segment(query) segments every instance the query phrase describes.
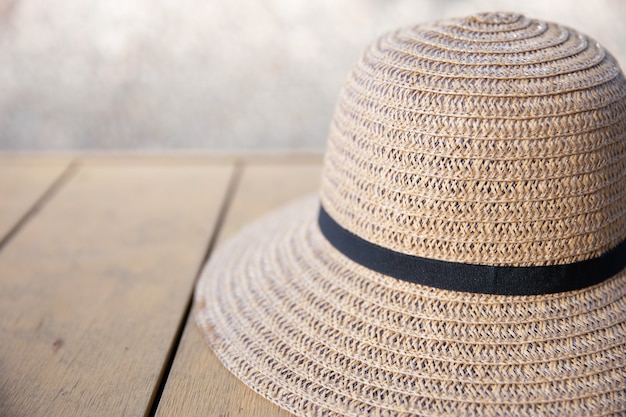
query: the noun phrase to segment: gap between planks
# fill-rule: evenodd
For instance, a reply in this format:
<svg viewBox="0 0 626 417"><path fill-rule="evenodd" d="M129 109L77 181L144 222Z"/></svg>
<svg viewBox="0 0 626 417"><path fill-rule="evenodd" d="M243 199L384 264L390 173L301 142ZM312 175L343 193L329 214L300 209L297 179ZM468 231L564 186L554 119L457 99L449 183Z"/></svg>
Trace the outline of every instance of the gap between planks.
<svg viewBox="0 0 626 417"><path fill-rule="evenodd" d="M146 410L145 417L153 417L157 414L158 407L177 353L188 319L192 309L195 289L195 285L201 273L204 266L214 249L216 245L228 212L233 200L242 175L243 167L243 163L239 160L235 165L221 206L216 220L214 229L208 243L203 257L198 267L186 304L171 345L166 357L161 373L150 401L149 406Z"/></svg>
<svg viewBox="0 0 626 417"><path fill-rule="evenodd" d="M35 202L31 205L19 219L0 240L0 252L34 216L49 202L72 177L76 172L78 168L78 163L75 161L71 161L68 165L47 188Z"/></svg>

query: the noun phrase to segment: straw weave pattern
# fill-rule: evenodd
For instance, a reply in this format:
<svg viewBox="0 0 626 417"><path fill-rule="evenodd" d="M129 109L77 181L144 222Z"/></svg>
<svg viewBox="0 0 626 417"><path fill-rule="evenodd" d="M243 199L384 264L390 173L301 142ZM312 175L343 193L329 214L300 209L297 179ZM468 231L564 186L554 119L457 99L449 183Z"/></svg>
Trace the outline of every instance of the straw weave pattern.
<svg viewBox="0 0 626 417"><path fill-rule="evenodd" d="M507 296L452 292L413 284L370 271L344 257L325 240L315 221L319 202L314 197L289 207L251 226L217 253L203 274L197 293L198 323L214 351L229 370L260 394L298 416L595 416L617 416L626 414L626 271L597 286L574 292L535 296Z"/></svg>
<svg viewBox="0 0 626 417"><path fill-rule="evenodd" d="M478 264L521 266L564 264L597 257L626 238L626 81L612 56L591 39L571 29L513 14L484 14L400 30L386 35L370 46L354 68L340 96L329 134L321 196L326 211L343 227L372 243L406 254L449 261Z"/></svg>
<svg viewBox="0 0 626 417"><path fill-rule="evenodd" d="M363 239L400 253L463 263L516 266L559 265L594 258L626 239L626 81L614 58L593 40L571 29L510 13L489 13L413 27L388 34L372 44L356 64L340 96L330 131L320 194L301 200L247 227L214 254L200 276L195 297L197 323L223 365L262 396L299 416L476 417L515 416L626 416L626 269L594 286L572 291L539 295L496 295L443 290L397 279L368 269L343 255L323 236L317 221L320 203L337 223Z"/></svg>

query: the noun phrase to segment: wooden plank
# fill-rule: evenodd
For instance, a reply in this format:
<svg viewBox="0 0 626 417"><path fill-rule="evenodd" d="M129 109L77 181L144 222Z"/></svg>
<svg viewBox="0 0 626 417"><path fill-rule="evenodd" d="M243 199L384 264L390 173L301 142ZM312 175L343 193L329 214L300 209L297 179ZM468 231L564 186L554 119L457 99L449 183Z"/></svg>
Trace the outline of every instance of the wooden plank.
<svg viewBox="0 0 626 417"><path fill-rule="evenodd" d="M178 165L99 165L80 167L74 176L0 254L0 416L142 416L149 406L174 337L185 314L192 286L223 201L234 166Z"/></svg>
<svg viewBox="0 0 626 417"><path fill-rule="evenodd" d="M165 153L157 152L139 155L126 152L124 153L107 152L87 153L81 153L81 158L87 161L91 164L99 163L112 164L125 164L139 160L143 163L176 164L196 164L200 163L205 164L240 163L245 165L250 164L321 164L324 156L320 153L310 152L293 153L261 152L250 153L248 152L215 152L195 151L191 152L185 151L173 151L169 150Z"/></svg>
<svg viewBox="0 0 626 417"><path fill-rule="evenodd" d="M196 327L191 315L186 325L181 343L157 411L158 417L175 416L226 416L285 417L290 415L252 391L237 379L224 368L206 344L201 333ZM220 236L220 241L232 235L243 225L272 209L300 196L318 189L321 167L320 163L307 165L251 165L246 168Z"/></svg>
<svg viewBox="0 0 626 417"><path fill-rule="evenodd" d="M7 235L69 166L69 159L33 157L16 157L0 156L0 241L4 239Z"/></svg>

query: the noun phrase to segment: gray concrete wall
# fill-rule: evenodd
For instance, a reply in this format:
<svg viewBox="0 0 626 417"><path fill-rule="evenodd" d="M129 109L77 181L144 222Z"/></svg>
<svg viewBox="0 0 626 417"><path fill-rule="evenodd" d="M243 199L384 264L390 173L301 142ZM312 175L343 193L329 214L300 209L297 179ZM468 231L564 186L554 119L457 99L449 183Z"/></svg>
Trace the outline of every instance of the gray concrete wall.
<svg viewBox="0 0 626 417"><path fill-rule="evenodd" d="M336 97L351 65L366 44L386 30L434 19L464 15L480 11L508 10L569 25L597 39L626 66L626 0L533 0L519 1L473 0L57 0L0 0L0 150L132 149L145 150L216 150L225 151L322 150Z"/></svg>

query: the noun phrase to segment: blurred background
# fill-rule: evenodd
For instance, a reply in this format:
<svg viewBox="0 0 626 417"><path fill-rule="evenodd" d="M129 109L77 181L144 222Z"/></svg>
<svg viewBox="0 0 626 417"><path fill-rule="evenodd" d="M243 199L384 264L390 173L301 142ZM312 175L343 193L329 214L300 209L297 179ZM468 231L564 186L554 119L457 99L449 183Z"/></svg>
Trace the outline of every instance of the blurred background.
<svg viewBox="0 0 626 417"><path fill-rule="evenodd" d="M322 151L337 94L351 66L366 44L385 31L429 20L494 10L515 11L571 26L597 39L626 66L626 0L605 0L333 0L0 0L0 151L135 150L141 152L182 151L216 151L225 152Z"/></svg>

